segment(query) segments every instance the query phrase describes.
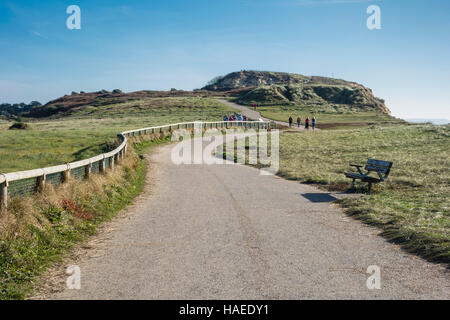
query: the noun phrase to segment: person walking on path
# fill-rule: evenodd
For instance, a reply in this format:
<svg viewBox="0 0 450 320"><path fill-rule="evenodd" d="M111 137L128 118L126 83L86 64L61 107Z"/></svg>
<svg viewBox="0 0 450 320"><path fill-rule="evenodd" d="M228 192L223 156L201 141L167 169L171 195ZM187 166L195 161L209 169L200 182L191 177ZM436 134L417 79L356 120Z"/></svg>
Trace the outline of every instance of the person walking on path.
<svg viewBox="0 0 450 320"><path fill-rule="evenodd" d="M291 115L289 118L289 127L292 127L293 119Z"/></svg>
<svg viewBox="0 0 450 320"><path fill-rule="evenodd" d="M310 121L308 116L305 120L305 129L309 129L309 121Z"/></svg>
<svg viewBox="0 0 450 320"><path fill-rule="evenodd" d="M301 118L302 117L298 116L297 121L298 129L300 127L301 123Z"/></svg>
<svg viewBox="0 0 450 320"><path fill-rule="evenodd" d="M313 117L311 123L313 131L315 129L316 121L315 117Z"/></svg>

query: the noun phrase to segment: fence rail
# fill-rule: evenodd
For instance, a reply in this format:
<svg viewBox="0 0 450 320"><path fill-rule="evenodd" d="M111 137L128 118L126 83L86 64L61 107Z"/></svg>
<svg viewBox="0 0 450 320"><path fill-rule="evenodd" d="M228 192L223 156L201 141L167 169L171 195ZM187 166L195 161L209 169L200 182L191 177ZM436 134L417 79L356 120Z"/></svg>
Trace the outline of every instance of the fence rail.
<svg viewBox="0 0 450 320"><path fill-rule="evenodd" d="M32 170L8 173L4 174L0 172L0 207L7 207L8 199L13 197L30 195L35 193L42 189L47 183L56 186L67 181L71 178L78 179L89 178L91 174L100 173L104 173L107 169L114 170L114 164L125 157L127 150L127 137L131 137L149 134L169 132L178 129L192 129L197 128L201 129L220 128L237 128L270 129L275 127L275 122L249 121L222 121L218 122L186 122L126 131L118 134L119 139L122 141L119 147L110 152L98 155L88 159L55 166Z"/></svg>

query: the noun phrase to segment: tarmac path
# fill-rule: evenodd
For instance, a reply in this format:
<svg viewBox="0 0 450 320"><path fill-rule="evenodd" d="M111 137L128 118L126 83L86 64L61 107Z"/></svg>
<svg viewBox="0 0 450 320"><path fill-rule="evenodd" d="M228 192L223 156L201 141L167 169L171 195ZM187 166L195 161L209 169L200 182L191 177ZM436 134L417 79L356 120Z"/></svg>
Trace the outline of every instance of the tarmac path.
<svg viewBox="0 0 450 320"><path fill-rule="evenodd" d="M151 165L148 177L148 187L131 208L125 218L116 219L110 231L87 245L92 247L77 261L68 261L58 273L64 275L66 266L75 263L81 268L81 290L65 289L65 277L59 280L59 290L41 298L60 299L341 299L450 299L450 274L444 266L427 262L402 250L379 236L379 231L347 216L333 201L343 195L325 193L313 187L273 176L262 176L258 169L236 164L224 164L174 165L171 160L171 151L174 145L165 145L151 151L149 158ZM366 282L369 276L366 269L373 264L380 268L381 289L368 289Z"/></svg>

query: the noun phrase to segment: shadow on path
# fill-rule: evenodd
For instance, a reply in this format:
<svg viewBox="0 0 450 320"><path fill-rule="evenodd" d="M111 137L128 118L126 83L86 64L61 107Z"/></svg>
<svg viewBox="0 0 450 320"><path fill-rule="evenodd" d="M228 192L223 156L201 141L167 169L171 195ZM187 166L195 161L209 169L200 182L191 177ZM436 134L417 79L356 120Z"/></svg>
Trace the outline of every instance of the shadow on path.
<svg viewBox="0 0 450 320"><path fill-rule="evenodd" d="M306 193L301 195L307 199L311 202L316 203L333 202L337 200L339 200L327 193Z"/></svg>

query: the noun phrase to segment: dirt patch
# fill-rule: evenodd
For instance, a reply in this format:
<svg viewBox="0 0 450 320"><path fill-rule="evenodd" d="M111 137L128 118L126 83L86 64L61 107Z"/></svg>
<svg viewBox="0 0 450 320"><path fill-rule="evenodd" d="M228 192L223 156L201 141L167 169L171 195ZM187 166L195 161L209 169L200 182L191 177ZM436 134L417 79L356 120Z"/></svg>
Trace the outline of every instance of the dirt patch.
<svg viewBox="0 0 450 320"><path fill-rule="evenodd" d="M329 123L319 124L318 123L317 128L322 129L329 129L339 127L355 127L368 126L372 124L373 123L363 122L347 122L345 123Z"/></svg>

